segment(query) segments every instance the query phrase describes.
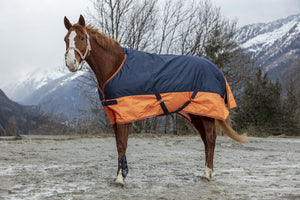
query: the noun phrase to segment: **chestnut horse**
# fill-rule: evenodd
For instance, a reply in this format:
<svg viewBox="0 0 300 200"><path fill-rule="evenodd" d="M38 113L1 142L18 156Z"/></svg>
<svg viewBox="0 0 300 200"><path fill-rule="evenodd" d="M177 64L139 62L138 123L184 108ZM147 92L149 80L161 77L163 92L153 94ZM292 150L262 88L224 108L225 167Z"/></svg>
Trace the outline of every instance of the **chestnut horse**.
<svg viewBox="0 0 300 200"><path fill-rule="evenodd" d="M90 25L86 25L85 20L81 14L78 23L73 25L69 21L65 16L64 20L64 24L68 32L65 37L66 49L65 60L67 66L71 72L75 72L81 69L84 62L87 62L95 74L98 82L99 88L103 88L104 84L111 78L122 64L124 57L124 50L116 40L109 38ZM227 135L238 142L247 143L246 136L237 134L231 127L229 124L229 119L225 120L218 120L213 118L191 114L182 113L186 119L187 117L199 132L205 146L205 154L206 158L205 163L205 169L201 181L206 182L210 181L212 176L214 151L216 139L215 122L218 124ZM126 158L126 154L127 144L130 126L130 123L114 123L113 128L115 133L117 150L118 152L118 166L117 177L115 181L116 184L123 186L125 178L128 172L128 168Z"/></svg>

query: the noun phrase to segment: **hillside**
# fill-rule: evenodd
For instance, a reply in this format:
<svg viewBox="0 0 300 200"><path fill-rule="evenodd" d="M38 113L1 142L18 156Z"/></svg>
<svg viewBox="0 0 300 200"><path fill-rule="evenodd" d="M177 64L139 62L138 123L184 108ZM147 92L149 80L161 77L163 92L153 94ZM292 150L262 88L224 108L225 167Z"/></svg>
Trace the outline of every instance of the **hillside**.
<svg viewBox="0 0 300 200"><path fill-rule="evenodd" d="M239 30L237 35L238 43L251 54L253 55L257 62L270 76L272 80L278 79L284 86L287 78L286 74L290 69L293 65L293 63L300 60L300 14L297 15L292 15L282 19L267 23L262 23L247 25L243 27Z"/></svg>
<svg viewBox="0 0 300 200"><path fill-rule="evenodd" d="M49 115L45 115L37 106L24 106L10 100L4 93L0 88L0 126L1 132L0 130L1 135L9 135L11 134L4 130L8 127L9 121L15 121L15 126L17 130L17 134L48 134L49 129L53 130L57 134L61 134L67 132L67 127L64 125L54 121Z"/></svg>
<svg viewBox="0 0 300 200"><path fill-rule="evenodd" d="M10 85L5 89L10 97L20 103L26 105L39 105L40 109L45 112L48 113L65 118L72 119L84 116L88 112L90 111L90 103L87 97L87 93L91 93L97 95L97 91L95 87L91 92L84 83L85 80L81 77L85 75L85 72L82 71L75 73L68 72L64 73L55 69L51 70L53 71L40 69L40 70L29 73L22 78L23 79L17 81L14 85Z"/></svg>

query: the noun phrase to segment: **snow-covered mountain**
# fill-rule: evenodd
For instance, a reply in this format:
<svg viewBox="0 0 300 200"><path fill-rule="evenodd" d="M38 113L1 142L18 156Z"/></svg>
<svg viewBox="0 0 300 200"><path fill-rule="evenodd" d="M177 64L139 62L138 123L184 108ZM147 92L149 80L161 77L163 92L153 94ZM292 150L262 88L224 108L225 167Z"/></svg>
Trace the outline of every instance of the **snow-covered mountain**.
<svg viewBox="0 0 300 200"><path fill-rule="evenodd" d="M19 103L25 105L38 105L44 112L67 118L76 118L81 117L87 113L90 109L90 104L89 100L86 95L88 91L86 90L94 90L91 92L97 95L96 87L93 89L84 87L83 81L87 81L83 77L86 72L81 71L76 73L66 72L62 72L58 70L38 70L25 76L21 79L5 88L4 89L10 98Z"/></svg>
<svg viewBox="0 0 300 200"><path fill-rule="evenodd" d="M237 36L238 42L241 46L243 48L247 50L253 54L258 64L266 71L270 74L271 78L275 79L281 79L283 75L283 71L288 71L286 70L296 58L300 59L300 14L292 15L282 19L267 23L262 23L247 25L241 28L238 32Z"/></svg>
<svg viewBox="0 0 300 200"><path fill-rule="evenodd" d="M35 91L41 88L46 85L50 82L66 75L68 73L66 73L61 70L55 69L56 68L52 68L48 69L36 69L30 72L29 72L16 81L13 82L8 84L3 88L6 94L12 99L17 102L22 103L26 102L26 100L25 99L32 95ZM30 102L29 105L33 105Z"/></svg>

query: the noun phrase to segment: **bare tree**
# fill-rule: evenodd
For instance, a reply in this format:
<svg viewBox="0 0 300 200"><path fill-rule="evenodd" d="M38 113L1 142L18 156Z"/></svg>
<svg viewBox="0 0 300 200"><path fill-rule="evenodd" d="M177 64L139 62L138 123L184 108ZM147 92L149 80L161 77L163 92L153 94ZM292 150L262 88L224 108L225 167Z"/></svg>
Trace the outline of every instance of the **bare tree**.
<svg viewBox="0 0 300 200"><path fill-rule="evenodd" d="M128 0L124 1L116 0L95 0L93 3L93 11L89 10L89 15L96 26L100 28L102 32L111 34L111 38L112 37L118 40L122 40L122 35L118 35L121 31L123 22L129 10L132 9L134 0Z"/></svg>
<svg viewBox="0 0 300 200"><path fill-rule="evenodd" d="M7 125L6 126L6 132L8 136L17 136L18 134L18 127L17 122L15 116L11 116L8 121Z"/></svg>
<svg viewBox="0 0 300 200"><path fill-rule="evenodd" d="M97 90L98 85L97 80L91 68L87 67L84 68L85 72L85 73L80 76L79 80L81 84L78 85L79 89L79 90L84 91L83 93L87 100L90 105L90 109L91 108L89 113L82 113L85 111L81 111L82 114L87 115L88 115L88 120L82 120L78 121L78 125L79 123L81 127L81 129L85 129L88 133L95 132L100 132L107 133L112 131L112 127L111 126L108 118L105 113L104 109L102 107L100 99Z"/></svg>
<svg viewBox="0 0 300 200"><path fill-rule="evenodd" d="M148 38L153 38L154 31L156 26L156 15L157 11L155 6L157 1L158 0L143 0L140 4L138 1L136 5L135 3L135 7L132 12L128 17L129 24L125 30L124 39L121 43L130 48L138 50L143 50L150 49L146 47L148 47L152 45L152 40Z"/></svg>
<svg viewBox="0 0 300 200"><path fill-rule="evenodd" d="M1 125L0 123L0 136L6 136L6 131L5 130Z"/></svg>
<svg viewBox="0 0 300 200"><path fill-rule="evenodd" d="M152 41L148 39L153 37L152 35L156 26L156 12L157 14L156 6L157 0L97 0L93 2L94 11L90 11L89 15L92 21L102 32L107 33L111 37L119 41L123 45L133 49L140 50L144 50L151 44L148 44Z"/></svg>
<svg viewBox="0 0 300 200"><path fill-rule="evenodd" d="M182 1L177 0L177 1L168 0L164 2L164 5L162 9L158 18L162 18L159 20L157 25L158 27L156 32L158 32L154 39L156 44L154 47L158 49L154 50L159 54L164 53L171 53L171 48L176 39L178 39L178 33L177 35L179 25L184 22L184 18L182 16L184 15L182 7L183 7Z"/></svg>

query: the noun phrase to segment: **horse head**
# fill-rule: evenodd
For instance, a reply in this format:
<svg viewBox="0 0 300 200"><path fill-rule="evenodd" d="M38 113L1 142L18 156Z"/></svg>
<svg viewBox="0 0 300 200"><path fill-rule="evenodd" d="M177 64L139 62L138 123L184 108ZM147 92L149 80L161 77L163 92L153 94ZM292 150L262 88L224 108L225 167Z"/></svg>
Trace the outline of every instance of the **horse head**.
<svg viewBox="0 0 300 200"><path fill-rule="evenodd" d="M90 46L89 36L87 32L85 21L84 17L81 14L79 20L77 24L72 25L69 20L65 16L64 19L64 24L68 32L65 37L64 39L66 44L66 48L65 59L66 65L71 72L75 72L81 69L85 61L89 55L91 50L91 44Z"/></svg>

